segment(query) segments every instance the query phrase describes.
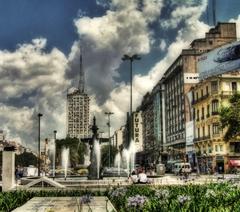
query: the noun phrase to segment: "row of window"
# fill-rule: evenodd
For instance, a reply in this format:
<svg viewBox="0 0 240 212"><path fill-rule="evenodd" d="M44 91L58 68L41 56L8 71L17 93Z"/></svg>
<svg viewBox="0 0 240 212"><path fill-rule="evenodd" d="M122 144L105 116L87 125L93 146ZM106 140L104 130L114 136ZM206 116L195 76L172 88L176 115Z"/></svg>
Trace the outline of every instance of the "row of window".
<svg viewBox="0 0 240 212"><path fill-rule="evenodd" d="M214 145L215 149L214 147L215 152L223 152L224 150L223 145L221 144L218 144ZM213 151L212 147L213 146L208 146L208 153L212 153L212 149ZM203 155L206 151L205 148L202 148L201 152L202 152Z"/></svg>
<svg viewBox="0 0 240 212"><path fill-rule="evenodd" d="M199 118L204 119L205 119L205 118L210 116L210 105L207 105L206 111L205 113L205 109L203 106L201 109L201 118L200 115L200 111L199 109L195 110L194 108L195 117L193 118L196 118L198 122L201 119ZM219 103L220 102L216 99L212 100L212 115L214 115L218 113Z"/></svg>
<svg viewBox="0 0 240 212"><path fill-rule="evenodd" d="M200 94L198 91L195 93L193 93L193 100L197 100L196 101L203 97L207 95L209 95L209 90L208 85L204 88L206 89L201 89ZM211 89L212 93L217 92L218 90L218 81L212 81L211 84ZM233 82L231 82L231 90L234 92L238 91L237 90L237 82L235 81Z"/></svg>
<svg viewBox="0 0 240 212"><path fill-rule="evenodd" d="M208 126L203 126L202 128L198 127L197 129L196 138L202 138L200 137L210 136L211 129L211 125L206 125ZM215 123L213 124L212 125L212 134L215 135L220 133L220 127L219 123ZM207 128L207 132L206 130Z"/></svg>

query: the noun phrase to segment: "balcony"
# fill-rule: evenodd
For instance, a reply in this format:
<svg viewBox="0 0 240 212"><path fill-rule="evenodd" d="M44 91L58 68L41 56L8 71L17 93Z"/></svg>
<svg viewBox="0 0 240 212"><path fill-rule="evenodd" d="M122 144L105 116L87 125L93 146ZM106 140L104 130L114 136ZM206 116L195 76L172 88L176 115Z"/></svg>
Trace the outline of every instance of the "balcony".
<svg viewBox="0 0 240 212"><path fill-rule="evenodd" d="M228 97L232 95L233 95L234 92L232 91L222 91L221 94L222 97Z"/></svg>
<svg viewBox="0 0 240 212"><path fill-rule="evenodd" d="M194 142L202 141L210 139L210 135L206 136L205 136L194 138Z"/></svg>
<svg viewBox="0 0 240 212"><path fill-rule="evenodd" d="M207 94L197 99L192 101L192 105L196 104L208 98L209 96L209 94Z"/></svg>

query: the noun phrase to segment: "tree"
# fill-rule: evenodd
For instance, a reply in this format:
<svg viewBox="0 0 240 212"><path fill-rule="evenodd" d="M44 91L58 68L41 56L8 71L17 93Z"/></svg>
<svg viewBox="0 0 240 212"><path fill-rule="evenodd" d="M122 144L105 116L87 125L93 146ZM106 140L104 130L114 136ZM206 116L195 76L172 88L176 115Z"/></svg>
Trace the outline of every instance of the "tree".
<svg viewBox="0 0 240 212"><path fill-rule="evenodd" d="M109 165L109 145L104 145L101 149L101 166L104 167L108 167ZM116 147L112 146L111 147L111 158L112 166L114 161L116 155L118 151Z"/></svg>
<svg viewBox="0 0 240 212"><path fill-rule="evenodd" d="M38 166L37 165L37 158L33 153L27 152L23 152L22 154L16 155L15 162L16 162L16 166L27 167L30 165Z"/></svg>
<svg viewBox="0 0 240 212"><path fill-rule="evenodd" d="M236 139L239 135L240 137L240 95L239 93L235 93L234 95L230 97L229 101L230 105L227 107L222 107L220 111L220 117L221 127L223 128L227 128L227 130L225 134L224 139L227 141L234 139Z"/></svg>
<svg viewBox="0 0 240 212"><path fill-rule="evenodd" d="M69 148L70 153L70 163L72 167L76 167L76 165L85 163L84 162L84 156L87 152L87 146L85 143L81 142L80 142L78 138L73 138L67 137L66 139L56 140L56 157L58 162L60 163L61 161L61 156L62 148L64 147Z"/></svg>

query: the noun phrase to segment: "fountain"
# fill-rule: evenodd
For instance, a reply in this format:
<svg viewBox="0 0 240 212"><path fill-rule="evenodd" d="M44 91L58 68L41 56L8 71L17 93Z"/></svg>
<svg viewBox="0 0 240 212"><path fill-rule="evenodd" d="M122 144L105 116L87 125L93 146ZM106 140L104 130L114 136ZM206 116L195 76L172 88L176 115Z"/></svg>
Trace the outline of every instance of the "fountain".
<svg viewBox="0 0 240 212"><path fill-rule="evenodd" d="M88 178L93 180L95 179L99 179L100 167L100 142L99 142L97 134L98 128L96 125L96 119L94 116L93 120L93 124L92 129L93 135L91 140L89 140L91 154L90 152L90 159L91 163L89 167L89 173Z"/></svg>
<svg viewBox="0 0 240 212"><path fill-rule="evenodd" d="M55 139L52 139L49 144L49 153L51 157L52 165L52 177L54 180L55 176L55 171L56 167L55 165L56 149L56 143Z"/></svg>
<svg viewBox="0 0 240 212"><path fill-rule="evenodd" d="M129 151L130 165L130 171L132 172L135 168L135 160L136 152L134 140L131 140L131 143L130 143L128 151Z"/></svg>
<svg viewBox="0 0 240 212"><path fill-rule="evenodd" d="M135 169L135 157L136 153L134 141L132 140L130 144L128 149L123 149L122 159L124 163L125 161L125 166L127 170L128 176L129 176L131 172Z"/></svg>
<svg viewBox="0 0 240 212"><path fill-rule="evenodd" d="M121 155L119 151L115 157L114 164L115 168L116 166L118 170L118 176L120 176L121 161Z"/></svg>
<svg viewBox="0 0 240 212"><path fill-rule="evenodd" d="M62 166L64 169L64 178L66 181L68 168L69 162L69 148L64 147L62 150L61 159L62 157Z"/></svg>

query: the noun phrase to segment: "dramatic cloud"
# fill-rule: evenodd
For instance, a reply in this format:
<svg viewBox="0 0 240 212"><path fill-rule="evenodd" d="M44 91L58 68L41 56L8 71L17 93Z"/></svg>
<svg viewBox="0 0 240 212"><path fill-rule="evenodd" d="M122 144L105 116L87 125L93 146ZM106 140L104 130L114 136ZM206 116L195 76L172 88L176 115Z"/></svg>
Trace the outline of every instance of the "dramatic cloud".
<svg viewBox="0 0 240 212"><path fill-rule="evenodd" d="M2 102L0 106L0 124L4 130L9 131L8 138L9 139L18 137L22 139L22 143L28 142L31 147L36 147L37 133L37 113L43 113L42 122L42 136L46 137L50 133L55 129L59 129L59 133L61 136L65 135L65 97L64 93L70 85L70 82L65 79L65 71L67 67L67 60L62 52L55 48L48 53L44 49L46 46L46 39L41 38L32 40L32 43L19 45L13 53L6 50L0 51L0 88L1 92L0 101ZM21 143L21 139L17 140Z"/></svg>
<svg viewBox="0 0 240 212"><path fill-rule="evenodd" d="M76 51L77 46L81 45L81 51L83 52L85 69L88 88L89 92L96 95L97 101L101 104L108 98L111 91L116 85L115 78L119 76L117 70L121 62L121 58L123 54L132 54L137 52L140 54L145 54L149 53L152 40L152 32L149 26L150 23L160 16L162 1L143 1L143 5L139 5L139 1L131 0L132 1L113 0L111 4L111 10L108 10L104 16L95 18L83 17L75 20L75 24L77 28L81 41L81 43L75 43L75 46L71 55L70 65L71 69L68 73L69 78L78 73L79 61L79 51Z"/></svg>
<svg viewBox="0 0 240 212"><path fill-rule="evenodd" d="M114 0L110 1L98 0L97 4L109 9L102 17L87 17L83 14L73 21L80 39L73 43L69 56L54 48L50 51L45 50L47 40L42 38L34 39L31 43L19 45L15 51L11 52L4 50L0 51L0 87L1 91L0 102L0 123L2 127L12 138L21 139L23 143L28 142L29 147L36 147L37 131L37 113L43 113L42 122L42 138L52 136L53 130L58 129L58 137L64 137L66 133L66 90L72 86L77 86L79 78L79 59L80 51L83 55L83 63L86 76L86 89L91 97L91 114L97 116L98 124L102 129L107 122L103 112L108 111L114 112L112 120L113 129L117 129L123 124L126 117L126 113L129 109L129 84L120 80L119 68L122 62L121 58L123 54L133 54L138 53L144 55L149 54L153 45L159 50L159 54L166 52L165 56L152 67L146 75L136 74L133 79L133 108L139 106L143 95L150 91L162 76L171 63L175 60L183 48L188 48L192 40L203 37L210 27L199 20L206 7L208 1L184 1L183 5L176 1L172 0L169 4L174 6L169 19L163 21L163 24L159 24L159 18L164 5L162 0ZM161 30L169 30L176 33L176 37L174 41L167 40L168 46L161 34ZM158 27L160 32L156 36L153 25Z"/></svg>
<svg viewBox="0 0 240 212"><path fill-rule="evenodd" d="M140 105L141 100L143 95L147 92L151 90L161 78L164 73L170 65L177 57L181 52L182 49L189 47L190 42L194 39L204 37L206 32L210 28L205 24L198 20L206 7L206 0L203 3L194 9L195 12L194 17L189 18L189 16L183 16L182 20L184 23L184 27L178 31L176 39L173 43L169 45L166 55L162 60L155 64L155 66L151 69L147 75L138 75L134 76L133 83L133 107L135 108ZM119 127L124 121L126 117L126 112L129 111L129 95L130 89L129 85L123 83L117 87L110 93L110 97L101 107L97 112L107 110L114 112L114 117L112 122L115 129ZM187 13L191 13L186 8L185 11ZM192 12L192 7L187 8ZM175 11L179 11L178 6ZM102 116L99 114L100 118Z"/></svg>

